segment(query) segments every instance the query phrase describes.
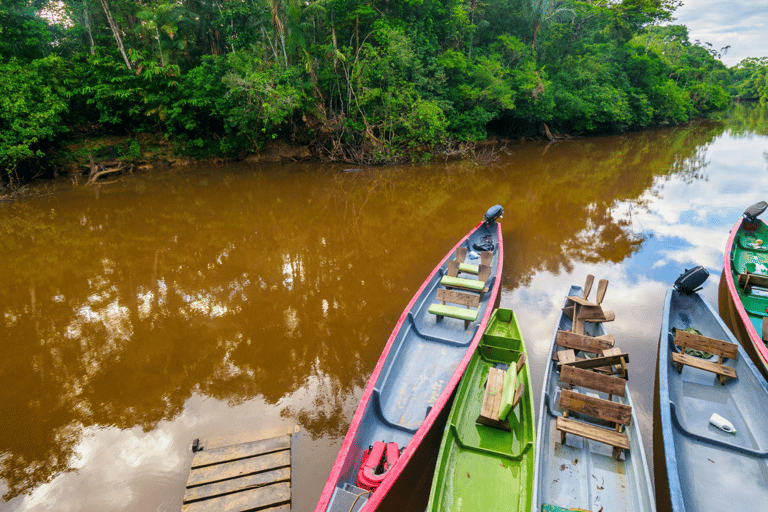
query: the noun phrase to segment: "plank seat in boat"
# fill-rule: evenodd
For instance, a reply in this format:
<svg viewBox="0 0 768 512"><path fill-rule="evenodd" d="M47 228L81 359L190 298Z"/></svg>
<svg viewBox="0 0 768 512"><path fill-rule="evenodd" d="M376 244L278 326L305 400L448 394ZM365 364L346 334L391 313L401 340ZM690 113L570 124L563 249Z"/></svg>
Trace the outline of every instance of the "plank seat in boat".
<svg viewBox="0 0 768 512"><path fill-rule="evenodd" d="M625 364L629 362L628 354L623 352L619 348L609 349L611 354L590 358L577 358L574 354L572 350L559 351L560 355L557 365L561 368L566 365L569 365L578 368L592 370L610 375L617 375L624 379L628 379L628 371Z"/></svg>
<svg viewBox="0 0 768 512"><path fill-rule="evenodd" d="M458 277L460 263L454 259L447 262L447 269L446 274L442 276L440 284L448 288L453 288L482 293L487 292L486 283L491 273L491 267L483 264L479 265L478 279L470 279Z"/></svg>
<svg viewBox="0 0 768 512"><path fill-rule="evenodd" d="M438 289L436 293L436 300L441 301L441 303L432 304L427 311L436 316L439 323L445 316L465 321L465 329L468 328L469 324L477 320L478 314L478 309L469 309L472 307L479 308L480 302L480 296L478 295L451 290L443 289ZM448 302L455 304L459 304L465 306L464 308L446 304Z"/></svg>
<svg viewBox="0 0 768 512"><path fill-rule="evenodd" d="M490 266L492 261L493 255L493 251L482 251L479 256L480 261L478 265L473 264L466 262L467 248L462 246L456 250L456 259L459 263L459 272L478 275L479 271L479 264Z"/></svg>
<svg viewBox="0 0 768 512"><path fill-rule="evenodd" d="M613 348L615 340L613 335L607 335L595 337L583 334L579 334L568 331L558 330L555 340L555 344L561 347L575 351L587 352L595 354L600 354L603 350ZM559 351L553 352L553 358L558 356Z"/></svg>
<svg viewBox="0 0 768 512"><path fill-rule="evenodd" d="M678 373L682 373L682 367L686 365L714 373L718 376L720 383L724 384L726 378L737 378L736 369L723 364L725 358L736 360L738 356L738 346L733 343L703 336L690 332L678 329L675 334L674 344L684 349L689 348L719 356L717 363L704 360L701 358L680 353L672 352L672 359L676 364Z"/></svg>
<svg viewBox="0 0 768 512"><path fill-rule="evenodd" d="M572 295L567 296L566 304L563 310L567 317L572 320L572 324L571 331L577 334L584 334L584 321L595 323L610 322L616 319L613 311L604 311L601 305L607 290L608 284L608 280L602 278L599 282L595 302L590 301L588 297L594 281L594 275L588 275L585 284L583 297Z"/></svg>
<svg viewBox="0 0 768 512"><path fill-rule="evenodd" d="M515 367L511 367L506 371L498 368L490 367L486 385L481 410L476 422L486 425L511 431L507 418L510 412L519 403L524 390L522 381L518 382L517 376L525 364L525 356L521 354Z"/></svg>
<svg viewBox="0 0 768 512"><path fill-rule="evenodd" d="M574 391L570 389L562 389L560 396L560 406L563 411L563 416L557 418L556 427L561 433L561 444L565 444L566 434L568 433L614 446L613 454L616 459L620 459L622 451L630 448L629 437L621 430L631 422L632 407L628 405ZM561 382L568 386L574 385L605 393L610 397L614 394L624 397L626 380L564 365L561 369ZM614 430L568 417L572 413L594 417L613 425Z"/></svg>
<svg viewBox="0 0 768 512"><path fill-rule="evenodd" d="M768 276L757 274L748 273L746 274L739 274L738 279L738 284L744 289L745 293L750 293L753 286L756 286L762 288L768 288Z"/></svg>

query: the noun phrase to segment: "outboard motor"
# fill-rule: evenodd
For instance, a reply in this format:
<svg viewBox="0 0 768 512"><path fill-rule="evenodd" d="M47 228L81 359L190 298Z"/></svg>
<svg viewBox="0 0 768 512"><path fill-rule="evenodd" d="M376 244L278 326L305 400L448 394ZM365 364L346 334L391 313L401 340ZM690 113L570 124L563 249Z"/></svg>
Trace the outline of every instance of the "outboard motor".
<svg viewBox="0 0 768 512"><path fill-rule="evenodd" d="M761 201L749 207L744 211L743 215L745 219L742 225L745 231L755 231L758 225L757 222L757 217L763 213L768 207L768 203Z"/></svg>
<svg viewBox="0 0 768 512"><path fill-rule="evenodd" d="M701 285L706 281L709 276L709 272L702 266L697 266L691 269L686 269L677 279L674 284L674 288L679 292L688 295L696 292L702 289Z"/></svg>
<svg viewBox="0 0 768 512"><path fill-rule="evenodd" d="M486 225L490 224L490 223L494 222L503 215L504 211L502 205L495 205L486 212L484 216L484 221Z"/></svg>

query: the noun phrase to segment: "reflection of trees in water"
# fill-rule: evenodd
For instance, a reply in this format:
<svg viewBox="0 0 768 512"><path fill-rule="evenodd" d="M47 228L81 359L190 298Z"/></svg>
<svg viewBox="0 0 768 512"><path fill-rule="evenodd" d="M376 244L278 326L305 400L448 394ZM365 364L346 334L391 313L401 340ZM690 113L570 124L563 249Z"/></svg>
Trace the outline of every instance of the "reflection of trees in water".
<svg viewBox="0 0 768 512"><path fill-rule="evenodd" d="M508 209L504 224L505 237L514 239L514 249L507 254L504 281L505 287L512 289L529 284L531 277L541 269L556 273L562 270L570 271L577 261L592 263L607 261L619 262L639 249L647 235L633 229L632 212L647 207L648 199L661 184L658 178L673 175L692 179L706 179L701 171L705 165L706 146L722 132L722 128L710 123L671 129L647 131L617 137L593 138L556 144L548 149L546 157L530 162L511 161L510 166L523 167L532 171L516 175L515 192L510 201L514 208Z"/></svg>
<svg viewBox="0 0 768 512"><path fill-rule="evenodd" d="M768 103L752 102L737 102L732 105L730 109L720 114L719 119L724 123L726 131L731 135L735 137L764 136L768 135Z"/></svg>
<svg viewBox="0 0 768 512"><path fill-rule="evenodd" d="M225 170L202 181L192 172L184 177L136 179L101 191L97 200L82 191L9 207L0 224L0 249L10 272L0 275L1 395L9 413L0 427L0 474L9 487L5 500L29 491L69 468L83 431L90 426L142 427L146 432L179 414L194 391L237 405L258 396L299 421L311 436L342 436L356 405L349 400L365 383L399 315L423 279L451 246L480 220L486 208L498 203L505 205L505 288L526 284L537 270L569 269L575 261L619 261L637 249L643 240L617 212L617 204L635 204L656 176L676 172L676 157L695 159L696 148L712 140L714 133L680 129L553 144L542 156L539 146L512 146L510 158L487 168L463 161L443 167L400 168L321 174L306 166L248 176Z"/></svg>

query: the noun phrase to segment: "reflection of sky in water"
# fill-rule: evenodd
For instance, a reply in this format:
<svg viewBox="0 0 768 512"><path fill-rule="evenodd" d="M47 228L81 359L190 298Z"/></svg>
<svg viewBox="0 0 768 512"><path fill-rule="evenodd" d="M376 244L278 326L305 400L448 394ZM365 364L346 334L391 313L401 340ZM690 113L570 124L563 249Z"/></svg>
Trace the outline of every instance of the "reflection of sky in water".
<svg viewBox="0 0 768 512"><path fill-rule="evenodd" d="M634 224L635 229L639 228L654 236L646 241L639 252L623 263L629 275L640 275L664 282L673 282L682 270L697 264L704 265L716 278L722 270L722 253L729 231L742 212L750 205L768 198L768 180L767 163L763 152L768 150L768 137L735 138L726 135L716 140L706 153L707 166L702 170L704 178L687 183L678 177L662 182L656 198L647 193L648 210L638 210Z"/></svg>

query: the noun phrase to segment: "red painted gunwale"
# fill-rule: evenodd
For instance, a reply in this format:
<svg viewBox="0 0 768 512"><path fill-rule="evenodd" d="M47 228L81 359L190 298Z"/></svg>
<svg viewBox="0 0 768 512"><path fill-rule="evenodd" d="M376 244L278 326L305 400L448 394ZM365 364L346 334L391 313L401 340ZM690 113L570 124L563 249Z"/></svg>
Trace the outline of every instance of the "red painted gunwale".
<svg viewBox="0 0 768 512"><path fill-rule="evenodd" d="M733 306L745 328L755 349L759 354L763 361L763 366L768 366L768 349L762 341L761 334L758 334L741 301L734 282L732 269L731 258L734 242L744 219L742 216L737 222L731 232L724 251L724 273L728 290Z"/></svg>
<svg viewBox="0 0 768 512"><path fill-rule="evenodd" d="M365 505L361 508L361 512L375 510L397 479L432 426L453 392L465 370L483 334L493 310L500 287L503 262L503 243L500 223L496 222L499 245L496 277L486 309L478 329L464 356L432 408L390 472L389 477L384 480L381 485L370 497ZM408 314L432 278L461 244L483 225L481 221L452 248L427 277L404 310L391 334L368 382L332 469L314 512L325 512L341 474L345 459L351 447L377 380L390 351L392 345Z"/></svg>

